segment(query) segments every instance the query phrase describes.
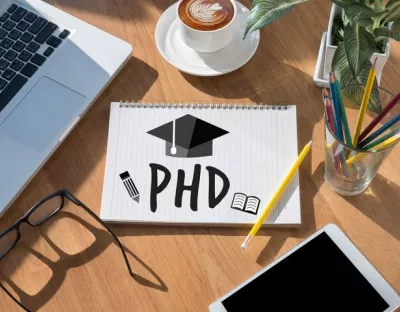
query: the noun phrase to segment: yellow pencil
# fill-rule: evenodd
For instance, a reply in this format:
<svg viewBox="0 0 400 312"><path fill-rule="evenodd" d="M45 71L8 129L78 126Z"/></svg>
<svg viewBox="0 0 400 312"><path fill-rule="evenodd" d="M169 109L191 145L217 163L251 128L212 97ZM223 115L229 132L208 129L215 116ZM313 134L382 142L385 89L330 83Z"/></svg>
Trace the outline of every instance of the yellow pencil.
<svg viewBox="0 0 400 312"><path fill-rule="evenodd" d="M400 134L398 133L396 134L384 141L379 144L378 144L370 149L371 150L380 150L388 147L396 143L397 143L400 138Z"/></svg>
<svg viewBox="0 0 400 312"><path fill-rule="evenodd" d="M356 147L358 143L358 141L362 128L364 117L366 113L369 101L373 86L376 74L376 69L375 71L377 58L375 58L375 60L370 70L367 82L365 88L361 105L359 112L358 120L357 123L352 143L354 147Z"/></svg>
<svg viewBox="0 0 400 312"><path fill-rule="evenodd" d="M359 161L365 157L367 155L363 153L359 153L355 155L346 160L346 163L349 165L351 165Z"/></svg>
<svg viewBox="0 0 400 312"><path fill-rule="evenodd" d="M245 250L253 237L255 236L267 217L269 216L278 200L297 171L297 170L307 155L311 148L312 141L310 141L304 148L291 168L281 184L273 197L263 212L259 217L249 233L247 237L241 246Z"/></svg>
<svg viewBox="0 0 400 312"><path fill-rule="evenodd" d="M400 133L397 134L380 143L370 149L369 150L369 151L374 150L380 150L391 146L398 142L400 138ZM346 163L350 165L355 163L365 157L367 155L364 153L359 153L352 157L347 160L346 159Z"/></svg>

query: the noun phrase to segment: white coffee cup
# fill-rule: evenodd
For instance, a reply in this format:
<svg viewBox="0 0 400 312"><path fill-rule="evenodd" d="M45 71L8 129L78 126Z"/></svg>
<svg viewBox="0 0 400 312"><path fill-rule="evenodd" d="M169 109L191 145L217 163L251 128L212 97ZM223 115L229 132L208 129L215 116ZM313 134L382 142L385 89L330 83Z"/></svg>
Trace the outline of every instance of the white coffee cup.
<svg viewBox="0 0 400 312"><path fill-rule="evenodd" d="M180 0L177 7L177 14L179 26L179 30L182 39L185 44L189 47L198 52L202 52L207 53L214 52L222 49L228 45L231 41L237 30L237 11L236 0L230 0L232 4L234 9L234 13L232 19L228 24L221 28L214 30L206 31L208 30L198 30L190 27L183 22L180 17L178 12L180 4L184 0Z"/></svg>

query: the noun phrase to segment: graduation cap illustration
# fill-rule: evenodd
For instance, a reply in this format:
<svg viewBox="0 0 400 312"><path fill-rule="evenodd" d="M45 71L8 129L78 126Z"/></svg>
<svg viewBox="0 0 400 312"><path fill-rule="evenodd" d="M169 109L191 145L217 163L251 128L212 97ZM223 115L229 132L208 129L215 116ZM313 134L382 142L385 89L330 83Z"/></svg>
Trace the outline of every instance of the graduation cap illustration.
<svg viewBox="0 0 400 312"><path fill-rule="evenodd" d="M166 155L171 157L190 158L212 156L213 150L213 140L224 135L229 133L229 132L191 115L188 114L173 121L167 123L147 132L149 134L166 141Z"/></svg>

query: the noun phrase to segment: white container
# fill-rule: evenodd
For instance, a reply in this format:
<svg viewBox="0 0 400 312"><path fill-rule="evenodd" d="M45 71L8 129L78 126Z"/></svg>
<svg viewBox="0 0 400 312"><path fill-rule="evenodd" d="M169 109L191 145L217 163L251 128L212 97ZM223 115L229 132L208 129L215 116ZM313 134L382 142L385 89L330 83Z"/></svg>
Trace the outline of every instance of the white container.
<svg viewBox="0 0 400 312"><path fill-rule="evenodd" d="M324 74L325 51L326 43L327 32L323 32L319 50L317 61L314 73L313 80L316 86L321 87L330 88L330 85L328 80L323 78Z"/></svg>
<svg viewBox="0 0 400 312"><path fill-rule="evenodd" d="M325 55L324 70L323 79L329 80L329 74L331 71L331 67L333 56L337 47L332 45L332 30L335 16L340 16L342 13L342 8L333 3L331 10L326 41L325 51ZM376 76L378 84L380 84L381 76L383 68L387 61L389 57L390 53L390 38L386 44L385 54L378 53L374 53L371 58L372 63L376 57L377 58L376 71Z"/></svg>

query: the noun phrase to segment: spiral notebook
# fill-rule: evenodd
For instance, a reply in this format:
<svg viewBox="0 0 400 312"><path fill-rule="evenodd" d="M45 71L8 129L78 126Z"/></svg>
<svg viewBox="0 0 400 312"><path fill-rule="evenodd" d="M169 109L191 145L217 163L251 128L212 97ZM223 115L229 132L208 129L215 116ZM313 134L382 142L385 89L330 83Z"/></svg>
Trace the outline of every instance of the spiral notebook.
<svg viewBox="0 0 400 312"><path fill-rule="evenodd" d="M292 105L277 106L259 105L135 103L112 103L110 117L108 145L101 213L101 219L112 222L169 224L226 225L251 225L263 211L298 155L297 140L296 107ZM299 180L297 174L265 223L269 225L290 226L298 226L301 222L299 190Z"/></svg>

